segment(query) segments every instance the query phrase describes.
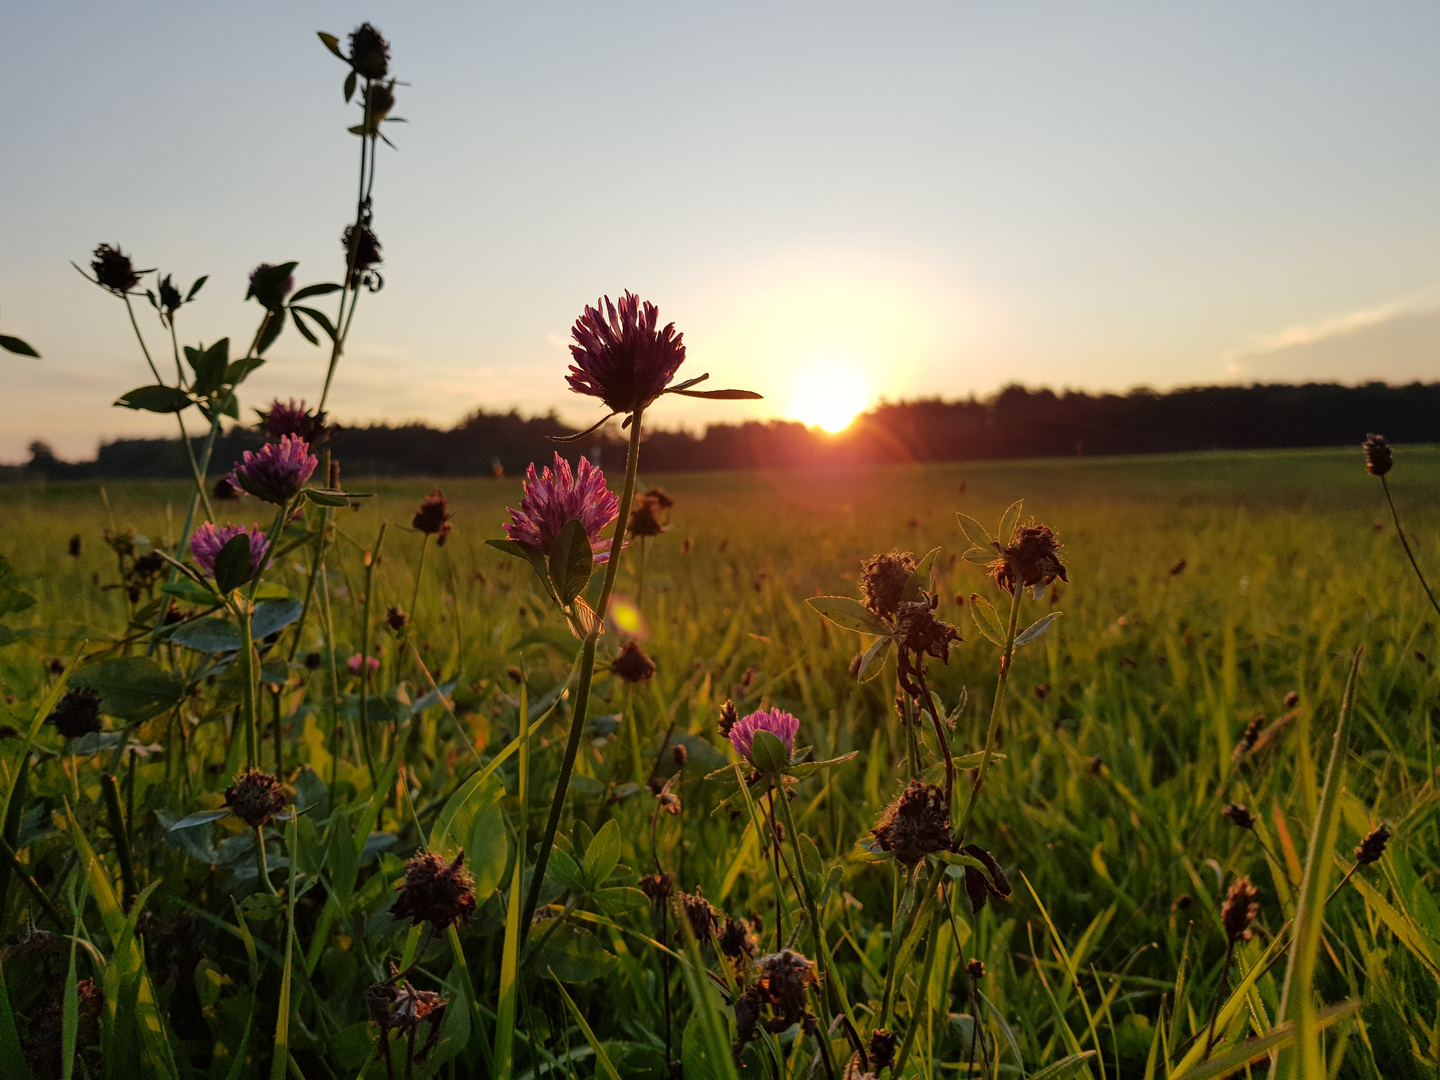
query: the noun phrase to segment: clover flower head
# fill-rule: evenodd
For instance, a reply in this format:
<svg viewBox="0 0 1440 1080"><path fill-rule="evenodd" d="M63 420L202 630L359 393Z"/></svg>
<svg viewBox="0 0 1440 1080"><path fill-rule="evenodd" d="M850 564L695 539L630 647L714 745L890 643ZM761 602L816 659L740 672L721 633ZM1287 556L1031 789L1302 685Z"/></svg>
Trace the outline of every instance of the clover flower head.
<svg viewBox="0 0 1440 1080"><path fill-rule="evenodd" d="M140 273L135 270L131 257L124 254L119 247L101 243L94 251L94 261L90 264L100 285L118 294L125 294L134 289L140 282Z"/></svg>
<svg viewBox="0 0 1440 1080"><path fill-rule="evenodd" d="M449 863L433 852L423 852L412 857L406 864L404 880L399 887L400 893L391 910L395 919L410 919L413 923L430 922L435 932L442 932L452 925L469 921L475 911L474 879L464 867L465 854L463 850Z"/></svg>
<svg viewBox="0 0 1440 1080"><path fill-rule="evenodd" d="M574 342L570 347L573 359L567 381L574 392L600 398L615 413L632 413L650 403L670 383L685 357L684 335L675 333L673 322L658 330L658 308L627 291L616 304L605 296L593 307L587 305L571 330Z"/></svg>
<svg viewBox="0 0 1440 1080"><path fill-rule="evenodd" d="M292 273L280 278L276 265L262 262L250 273L246 300L253 298L269 311L276 312L280 311L286 299L295 288L295 280Z"/></svg>
<svg viewBox="0 0 1440 1080"><path fill-rule="evenodd" d="M453 527L450 520L452 515L445 497L437 485L429 496L423 499L412 519L412 526L423 534L436 536L437 546L443 546Z"/></svg>
<svg viewBox="0 0 1440 1080"><path fill-rule="evenodd" d="M1394 466L1394 453L1384 435L1370 433L1362 445L1366 458L1366 469L1370 474L1384 477Z"/></svg>
<svg viewBox="0 0 1440 1080"><path fill-rule="evenodd" d="M389 44L380 32L369 23L365 21L350 34L351 55L350 60L352 66L358 75L371 79L379 79L384 77L388 72Z"/></svg>
<svg viewBox="0 0 1440 1080"><path fill-rule="evenodd" d="M778 738L784 746L788 757L794 754L795 740L800 722L795 716L779 709L757 711L742 718L731 727L728 734L732 744L745 760L753 763L753 741L756 731L766 731Z"/></svg>
<svg viewBox="0 0 1440 1080"><path fill-rule="evenodd" d="M269 549L269 541L258 523L247 527L236 525L228 525L217 527L212 523L204 522L191 534L190 547L196 563L204 573L213 575L216 559L226 544L236 536L243 533L249 535L251 574L252 578L259 573Z"/></svg>
<svg viewBox="0 0 1440 1080"><path fill-rule="evenodd" d="M99 694L89 688L75 688L67 691L47 719L65 738L77 738L101 731L101 699Z"/></svg>
<svg viewBox="0 0 1440 1080"><path fill-rule="evenodd" d="M347 661L347 666L352 674L359 675L363 666L372 671L378 670L380 663L377 657L366 657L360 653L354 653Z"/></svg>
<svg viewBox="0 0 1440 1080"><path fill-rule="evenodd" d="M514 521L503 526L508 537L547 556L563 527L569 520L580 519L593 550L599 547L603 530L618 517L618 499L606 489L603 472L582 458L575 470L556 452L553 464L537 474L534 463L529 466L520 508L507 508ZM608 550L594 554L594 562L606 562L609 557Z"/></svg>
<svg viewBox="0 0 1440 1080"><path fill-rule="evenodd" d="M1252 883L1250 877L1244 876L1235 881L1230 888L1221 909L1221 921L1231 942L1250 940L1253 935L1250 925L1259 915L1258 898L1258 891Z"/></svg>
<svg viewBox="0 0 1440 1080"><path fill-rule="evenodd" d="M241 487L253 496L277 505L283 505L299 493L319 465L317 458L312 454L305 439L292 435L284 435L277 442L267 443L259 452L245 451L242 462L236 466L234 473Z"/></svg>
<svg viewBox="0 0 1440 1080"><path fill-rule="evenodd" d="M319 422L319 418L312 418L303 399L297 403L293 398L286 402L282 402L277 398L272 401L270 408L261 414L263 431L271 439L279 439L289 435L304 439L308 439Z"/></svg>
<svg viewBox="0 0 1440 1080"><path fill-rule="evenodd" d="M229 807L234 815L253 828L258 828L269 822L275 815L283 811L287 803L287 793L277 777L252 767L238 777L225 793L225 805Z"/></svg>

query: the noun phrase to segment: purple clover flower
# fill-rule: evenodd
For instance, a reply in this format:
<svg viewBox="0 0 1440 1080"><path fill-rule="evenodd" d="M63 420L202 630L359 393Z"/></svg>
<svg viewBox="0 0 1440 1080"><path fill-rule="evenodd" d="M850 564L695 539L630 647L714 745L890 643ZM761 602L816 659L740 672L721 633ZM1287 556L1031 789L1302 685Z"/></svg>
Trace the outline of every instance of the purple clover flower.
<svg viewBox="0 0 1440 1080"><path fill-rule="evenodd" d="M278 505L284 505L300 491L318 466L318 460L309 450L309 445L304 439L293 435L284 435L278 442L266 444L259 452L245 451L242 462L235 467L234 475L245 491L265 501Z"/></svg>
<svg viewBox="0 0 1440 1080"><path fill-rule="evenodd" d="M213 523L205 522L195 529L190 538L190 548L195 561L202 571L213 576L216 559L226 544L236 536L244 533L250 537L250 562L252 579L259 573L266 560L270 544L259 524L253 524L248 528L238 525L227 525L217 528Z"/></svg>
<svg viewBox="0 0 1440 1080"><path fill-rule="evenodd" d="M658 308L627 291L616 305L605 296L593 307L587 305L571 331L575 343L569 346L574 360L566 380L574 392L601 398L614 413L632 413L648 404L666 388L686 356L683 335L675 333L673 322L657 332Z"/></svg>
<svg viewBox="0 0 1440 1080"><path fill-rule="evenodd" d="M563 526L570 520L579 519L585 529L593 550L600 545L602 531L618 517L618 498L606 489L603 472L582 457L576 470L556 452L553 467L548 466L538 475L533 462L528 467L522 500L518 509L507 507L515 522L503 526L508 537L547 556ZM594 562L606 562L610 556L608 550L594 554Z"/></svg>
<svg viewBox="0 0 1440 1080"><path fill-rule="evenodd" d="M287 435L291 435L304 439L310 436L313 423L303 399L298 403L292 398L286 404L277 398L272 401L269 410L261 414L265 433L270 439L280 439Z"/></svg>
<svg viewBox="0 0 1440 1080"><path fill-rule="evenodd" d="M729 732L729 737L736 750L753 765L752 748L753 739L756 731L766 731L778 738L785 747L787 759L794 754L795 739L798 732L799 720L791 714L777 708L754 712L734 723Z"/></svg>
<svg viewBox="0 0 1440 1080"><path fill-rule="evenodd" d="M295 280L293 274L288 274L283 278L279 277L276 266L268 263L261 263L251 272L246 299L254 298L269 311L278 312L282 309L285 300L295 288Z"/></svg>

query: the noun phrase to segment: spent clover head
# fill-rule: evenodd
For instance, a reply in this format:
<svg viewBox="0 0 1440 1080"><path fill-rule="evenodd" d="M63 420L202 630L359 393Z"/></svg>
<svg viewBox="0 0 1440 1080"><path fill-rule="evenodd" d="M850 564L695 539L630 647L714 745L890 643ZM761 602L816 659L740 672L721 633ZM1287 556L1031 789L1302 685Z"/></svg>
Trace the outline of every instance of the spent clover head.
<svg viewBox="0 0 1440 1080"><path fill-rule="evenodd" d="M265 263L259 264L250 274L248 287L245 299L254 299L270 312L278 312L282 310L286 299L295 288L295 280L292 271L297 263L291 262L277 265Z"/></svg>
<svg viewBox="0 0 1440 1080"><path fill-rule="evenodd" d="M448 502L436 485L431 494L423 499L412 519L412 526L418 531L427 536L434 536L438 546L443 546L453 528L451 521L452 514Z"/></svg>
<svg viewBox="0 0 1440 1080"><path fill-rule="evenodd" d="M989 575L1002 590L1013 593L1017 583L1024 589L1040 589L1056 580L1068 582L1065 568L1060 558L1062 549L1051 527L1038 523L1032 518L1028 524L1016 526L1007 546L1000 552L1000 557L991 561L988 566Z"/></svg>
<svg viewBox="0 0 1440 1080"><path fill-rule="evenodd" d="M292 397L286 403L277 398L272 401L268 410L256 410L261 420L260 426L269 440L278 440L288 435L307 440L312 439L323 425L321 419L310 414L303 399L297 403Z"/></svg>
<svg viewBox="0 0 1440 1080"><path fill-rule="evenodd" d="M382 79L388 74L389 44L380 32L367 21L358 27L350 35L350 55L349 60L353 69L359 76L369 79Z"/></svg>
<svg viewBox="0 0 1440 1080"><path fill-rule="evenodd" d="M1394 453L1385 436L1380 434L1370 433L1362 445L1365 454L1367 472L1381 478L1390 472L1394 464Z"/></svg>
<svg viewBox="0 0 1440 1080"><path fill-rule="evenodd" d="M119 247L101 243L94 251L91 266L98 284L118 295L124 295L134 290L141 280L141 275L150 271L137 271L130 256L124 254Z"/></svg>
<svg viewBox="0 0 1440 1080"><path fill-rule="evenodd" d="M557 452L552 465L537 473L533 462L529 466L519 508L506 507L513 520L503 526L508 538L540 554L548 555L565 524L572 520L580 521L593 549L599 547L602 531L618 517L618 500L606 487L603 472L583 457L574 470ZM608 561L609 550L593 555L595 563Z"/></svg>
<svg viewBox="0 0 1440 1080"><path fill-rule="evenodd" d="M318 460L310 451L308 443L302 438L292 435L284 435L277 442L267 443L259 452L245 451L242 462L236 466L234 474L241 487L253 496L277 505L284 505L300 493L318 465Z"/></svg>

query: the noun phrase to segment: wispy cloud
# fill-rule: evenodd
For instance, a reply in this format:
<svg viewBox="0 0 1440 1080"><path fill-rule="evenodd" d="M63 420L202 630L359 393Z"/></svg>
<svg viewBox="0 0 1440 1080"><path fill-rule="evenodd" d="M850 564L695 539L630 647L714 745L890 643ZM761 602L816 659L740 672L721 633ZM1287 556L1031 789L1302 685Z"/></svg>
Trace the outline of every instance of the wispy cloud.
<svg viewBox="0 0 1440 1080"><path fill-rule="evenodd" d="M1366 308L1328 317L1308 323L1296 324L1278 331L1254 336L1243 346L1226 352L1222 358L1227 374L1237 379L1251 374L1250 361L1270 356L1285 350L1306 346L1363 332L1403 318L1440 311L1440 291L1432 289Z"/></svg>

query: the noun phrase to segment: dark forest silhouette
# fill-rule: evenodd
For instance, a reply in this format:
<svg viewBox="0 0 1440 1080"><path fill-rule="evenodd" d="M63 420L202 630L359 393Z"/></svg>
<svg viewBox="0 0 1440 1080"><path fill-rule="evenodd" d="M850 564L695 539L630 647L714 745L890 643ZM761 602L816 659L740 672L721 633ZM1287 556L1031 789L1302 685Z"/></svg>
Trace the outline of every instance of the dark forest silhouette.
<svg viewBox="0 0 1440 1080"><path fill-rule="evenodd" d="M1142 389L1121 395L1007 387L991 398L949 402L936 399L880 404L866 413L835 436L788 421L711 424L702 434L657 429L646 435L646 467L654 472L1159 453L1222 449L1253 449L1358 445L1368 431L1380 431L1397 443L1440 442L1440 383L1397 386L1375 383L1354 387L1327 384L1194 387L1162 393ZM554 415L526 418L513 411L507 414L478 412L449 430L417 424L333 428L327 445L349 476L474 476L519 473L532 461L548 461L557 446L548 437L574 433ZM0 479L181 478L190 475L179 439L120 439L102 444L93 462L60 462L44 443L34 443L29 464L0 468ZM603 461L624 460L618 429L559 449L570 458L600 450ZM255 429L236 426L218 441L214 461L229 462L262 442Z"/></svg>

